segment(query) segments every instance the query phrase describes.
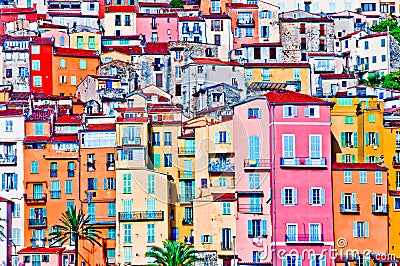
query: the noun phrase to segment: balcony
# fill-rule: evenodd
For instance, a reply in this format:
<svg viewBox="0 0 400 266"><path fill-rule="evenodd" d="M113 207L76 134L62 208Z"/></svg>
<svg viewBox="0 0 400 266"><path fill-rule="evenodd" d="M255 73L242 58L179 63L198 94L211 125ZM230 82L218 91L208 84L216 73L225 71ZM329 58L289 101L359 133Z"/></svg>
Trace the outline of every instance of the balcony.
<svg viewBox="0 0 400 266"><path fill-rule="evenodd" d="M285 241L287 244L294 243L320 243L324 241L323 238L323 234L286 234L285 237Z"/></svg>
<svg viewBox="0 0 400 266"><path fill-rule="evenodd" d="M0 154L0 165L16 165L17 163L17 156L13 155L10 155Z"/></svg>
<svg viewBox="0 0 400 266"><path fill-rule="evenodd" d="M209 163L209 166L208 171L211 173L233 173L235 172L235 168L234 164L231 163L229 159L225 160L216 160Z"/></svg>
<svg viewBox="0 0 400 266"><path fill-rule="evenodd" d="M253 18L249 18L251 19L238 19L237 22L237 27L255 27L255 22Z"/></svg>
<svg viewBox="0 0 400 266"><path fill-rule="evenodd" d="M400 159L395 158L392 162L392 164L393 168L398 169L400 168Z"/></svg>
<svg viewBox="0 0 400 266"><path fill-rule="evenodd" d="M193 245L194 243L194 236L185 236L184 239L185 244L189 245Z"/></svg>
<svg viewBox="0 0 400 266"><path fill-rule="evenodd" d="M231 250L232 250L232 243L230 242L222 242L221 245L221 250L226 250L224 251Z"/></svg>
<svg viewBox="0 0 400 266"><path fill-rule="evenodd" d="M193 225L193 218L183 218L182 221L182 225Z"/></svg>
<svg viewBox="0 0 400 266"><path fill-rule="evenodd" d="M134 211L132 212L119 212L119 221L129 221L133 222L148 221L163 221L164 219L164 211Z"/></svg>
<svg viewBox="0 0 400 266"><path fill-rule="evenodd" d="M53 199L59 199L61 194L61 191L57 190L59 191L51 191L50 193L50 197Z"/></svg>
<svg viewBox="0 0 400 266"><path fill-rule="evenodd" d="M58 176L57 169L51 169L50 172L50 177L57 177Z"/></svg>
<svg viewBox="0 0 400 266"><path fill-rule="evenodd" d="M281 164L281 168L326 168L327 166L327 161L325 157L319 158L299 157L295 157L297 158L281 158L280 162Z"/></svg>
<svg viewBox="0 0 400 266"><path fill-rule="evenodd" d="M30 240L32 244L31 246L34 248L35 247L45 247L45 243L46 245L47 238L31 238Z"/></svg>
<svg viewBox="0 0 400 266"><path fill-rule="evenodd" d="M257 169L270 169L271 167L270 160L268 159L244 159L244 169L252 170Z"/></svg>
<svg viewBox="0 0 400 266"><path fill-rule="evenodd" d="M106 166L107 166L107 170L110 171L115 170L115 162L114 160L112 161L107 161Z"/></svg>
<svg viewBox="0 0 400 266"><path fill-rule="evenodd" d="M41 227L47 227L47 219L45 216L44 218L32 219L28 219L28 227L36 228Z"/></svg>
<svg viewBox="0 0 400 266"><path fill-rule="evenodd" d="M388 213L389 205L372 205L372 213L377 215L381 214L383 215L387 215Z"/></svg>
<svg viewBox="0 0 400 266"><path fill-rule="evenodd" d="M191 203L192 199L194 198L194 194L190 193L186 193L182 195L179 195L179 202L182 203Z"/></svg>
<svg viewBox="0 0 400 266"><path fill-rule="evenodd" d="M195 155L195 147L179 147L178 150L178 154L181 155Z"/></svg>
<svg viewBox="0 0 400 266"><path fill-rule="evenodd" d="M139 137L123 137L122 140L122 145L141 145L141 138Z"/></svg>
<svg viewBox="0 0 400 266"><path fill-rule="evenodd" d="M75 173L73 169L68 169L68 177L74 177L75 175Z"/></svg>
<svg viewBox="0 0 400 266"><path fill-rule="evenodd" d="M358 204L340 204L340 212L343 214L359 214L360 212L360 205Z"/></svg>
<svg viewBox="0 0 400 266"><path fill-rule="evenodd" d="M182 179L194 179L195 177L195 172L193 171L178 171L179 178Z"/></svg>
<svg viewBox="0 0 400 266"><path fill-rule="evenodd" d="M262 204L240 204L242 203L238 204L238 212L243 213L262 213L263 211Z"/></svg>
<svg viewBox="0 0 400 266"><path fill-rule="evenodd" d="M35 193L33 194L24 194L24 198L26 203L29 204L42 204L47 202L47 194L43 193Z"/></svg>

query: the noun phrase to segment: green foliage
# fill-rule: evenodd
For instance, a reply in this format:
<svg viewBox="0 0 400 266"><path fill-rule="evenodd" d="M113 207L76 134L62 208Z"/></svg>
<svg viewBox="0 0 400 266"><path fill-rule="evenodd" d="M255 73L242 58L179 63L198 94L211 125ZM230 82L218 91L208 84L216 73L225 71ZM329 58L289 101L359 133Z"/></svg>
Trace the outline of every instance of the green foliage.
<svg viewBox="0 0 400 266"><path fill-rule="evenodd" d="M193 265L195 261L199 261L201 259L197 255L198 253L193 246L189 246L182 242L178 242L169 240L165 240L163 243L163 247L154 247L148 252L144 256L155 259L152 265L173 266L189 266Z"/></svg>
<svg viewBox="0 0 400 266"><path fill-rule="evenodd" d="M386 32L388 29L389 26L389 32L399 43L400 41L400 26L395 17L390 17L386 20L384 20L379 23L372 26L371 29L372 31L377 32Z"/></svg>
<svg viewBox="0 0 400 266"><path fill-rule="evenodd" d="M393 72L395 73L391 73L386 75L381 79L383 80L382 87L387 88L393 89L400 90L400 73L398 72Z"/></svg>
<svg viewBox="0 0 400 266"><path fill-rule="evenodd" d="M371 73L373 74L369 74L367 78L368 80L368 85L375 86L379 86L381 82L381 81L379 73Z"/></svg>
<svg viewBox="0 0 400 266"><path fill-rule="evenodd" d="M171 0L170 5L171 3L172 8L183 8L183 5L182 0Z"/></svg>
<svg viewBox="0 0 400 266"><path fill-rule="evenodd" d="M77 212L75 206L71 206L62 216L59 220L61 224L55 226L59 229L55 232L51 232L49 235L52 243L60 242L62 244L74 240L75 244L75 265L78 266L78 244L79 240L87 240L94 245L98 245L101 246L101 244L97 239L101 238L100 231L94 228L92 223L90 225L90 215L86 216L81 209Z"/></svg>

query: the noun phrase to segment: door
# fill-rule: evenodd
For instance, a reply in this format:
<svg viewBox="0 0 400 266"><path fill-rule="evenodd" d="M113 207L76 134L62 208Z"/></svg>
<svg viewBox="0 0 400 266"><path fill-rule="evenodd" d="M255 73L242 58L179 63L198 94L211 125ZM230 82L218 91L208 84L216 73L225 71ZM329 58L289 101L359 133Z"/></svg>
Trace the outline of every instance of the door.
<svg viewBox="0 0 400 266"><path fill-rule="evenodd" d="M259 165L260 153L260 140L259 136L250 136L249 139L249 162L252 167L258 166Z"/></svg>
<svg viewBox="0 0 400 266"><path fill-rule="evenodd" d="M184 178L192 178L192 169L193 171L192 164L192 160L185 160L184 163Z"/></svg>
<svg viewBox="0 0 400 266"><path fill-rule="evenodd" d="M344 197L344 209L350 211L352 210L352 202L351 198L352 200L351 194L345 194Z"/></svg>
<svg viewBox="0 0 400 266"><path fill-rule="evenodd" d="M33 192L34 196L33 194L35 200L39 200L43 198L43 189L42 184L34 184L33 187Z"/></svg>
<svg viewBox="0 0 400 266"><path fill-rule="evenodd" d="M149 199L146 199L146 218L149 219L155 219L156 217L156 200L153 198Z"/></svg>
<svg viewBox="0 0 400 266"><path fill-rule="evenodd" d="M185 140L185 153L188 154L194 154L195 152L195 140Z"/></svg>

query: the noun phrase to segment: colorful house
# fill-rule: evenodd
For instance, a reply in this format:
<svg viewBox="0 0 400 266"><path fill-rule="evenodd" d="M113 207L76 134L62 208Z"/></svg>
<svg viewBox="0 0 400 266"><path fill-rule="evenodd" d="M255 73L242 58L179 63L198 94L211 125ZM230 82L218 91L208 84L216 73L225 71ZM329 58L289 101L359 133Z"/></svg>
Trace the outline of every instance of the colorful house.
<svg viewBox="0 0 400 266"><path fill-rule="evenodd" d="M101 32L100 32L79 31L81 32L74 32L69 34L69 48L78 49L91 50L95 50L99 52L101 51Z"/></svg>
<svg viewBox="0 0 400 266"><path fill-rule="evenodd" d="M159 14L141 13L137 13L136 16L136 32L144 35L145 39L149 42L158 42L179 41L178 18L177 13L163 13Z"/></svg>
<svg viewBox="0 0 400 266"><path fill-rule="evenodd" d="M380 265L390 263L396 261L396 257L388 253L394 253L393 250L388 251L388 220L389 208L387 200L388 185L387 172L387 168L383 166L373 163L333 163L332 167L333 193L333 207L336 257L337 265ZM377 257L376 254L382 254Z"/></svg>
<svg viewBox="0 0 400 266"><path fill-rule="evenodd" d="M53 45L54 45L53 41L47 40L43 38L37 38L31 42L30 49L29 65L30 71L30 91L33 93L42 93L46 95L53 95L53 68L52 64Z"/></svg>
<svg viewBox="0 0 400 266"><path fill-rule="evenodd" d="M117 5L113 6L109 6L105 8L105 13L103 25L105 30L104 35L107 36L130 36L136 34L136 13L138 9L137 6L122 6Z"/></svg>
<svg viewBox="0 0 400 266"><path fill-rule="evenodd" d="M303 263L313 265L334 265L330 258L325 252L334 248L333 222L331 168L331 146L330 113L331 103L314 97L290 91L279 89L266 94L269 113L269 129L270 137L269 141L272 160L271 170L272 204L272 224L274 229L272 233L272 247L276 250L282 250L279 255L275 251L273 260L275 265L299 265ZM304 256L304 251L314 250L312 256Z"/></svg>

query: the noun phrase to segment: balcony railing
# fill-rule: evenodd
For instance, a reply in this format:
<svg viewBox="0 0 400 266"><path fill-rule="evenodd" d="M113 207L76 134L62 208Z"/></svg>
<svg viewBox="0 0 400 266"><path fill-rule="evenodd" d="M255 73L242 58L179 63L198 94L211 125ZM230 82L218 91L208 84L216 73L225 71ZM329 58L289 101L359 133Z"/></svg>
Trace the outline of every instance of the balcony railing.
<svg viewBox="0 0 400 266"><path fill-rule="evenodd" d="M360 213L360 205L358 204L340 204L340 212L343 214L356 214Z"/></svg>
<svg viewBox="0 0 400 266"><path fill-rule="evenodd" d="M388 207L390 206L386 205L372 205L372 213L375 214L388 214Z"/></svg>
<svg viewBox="0 0 400 266"><path fill-rule="evenodd" d="M60 198L61 192L60 190L56 191L52 191L50 192L50 196L53 200L54 199Z"/></svg>
<svg viewBox="0 0 400 266"><path fill-rule="evenodd" d="M178 150L178 154L185 155L194 155L195 153L195 147L179 147Z"/></svg>
<svg viewBox="0 0 400 266"><path fill-rule="evenodd" d="M31 194L24 194L24 198L26 203L29 204L37 204L46 203L47 201L47 194L43 193L35 193Z"/></svg>
<svg viewBox="0 0 400 266"><path fill-rule="evenodd" d="M319 158L299 157L295 157L297 158L281 158L280 163L281 161L281 167L315 167L322 168L327 167L327 161L325 157Z"/></svg>
<svg viewBox="0 0 400 266"><path fill-rule="evenodd" d="M244 159L244 168L252 168L250 169L262 168L267 169L271 167L269 159Z"/></svg>
<svg viewBox="0 0 400 266"><path fill-rule="evenodd" d="M57 177L58 175L57 170L55 169L51 169L50 172L50 177Z"/></svg>
<svg viewBox="0 0 400 266"><path fill-rule="evenodd" d="M164 211L134 211L132 212L119 212L119 221L134 221L132 222L139 221L160 221L164 220Z"/></svg>
<svg viewBox="0 0 400 266"><path fill-rule="evenodd" d="M194 236L185 236L184 238L184 242L188 245L193 245L194 243Z"/></svg>
<svg viewBox="0 0 400 266"><path fill-rule="evenodd" d="M286 243L309 242L310 243L316 242L314 243L316 243L325 241L323 239L323 234L287 234L286 233L285 238Z"/></svg>
<svg viewBox="0 0 400 266"><path fill-rule="evenodd" d="M186 193L182 195L179 195L179 202L184 203L190 203L194 197L194 194L188 193Z"/></svg>
<svg viewBox="0 0 400 266"><path fill-rule="evenodd" d="M217 160L209 163L209 172L214 173L233 172L235 171L235 166L230 161L226 160L227 161L221 160Z"/></svg>
<svg viewBox="0 0 400 266"><path fill-rule="evenodd" d="M17 156L13 155L8 155L0 154L0 165L16 165L17 163Z"/></svg>
<svg viewBox="0 0 400 266"><path fill-rule="evenodd" d="M232 243L230 242L222 242L221 245L221 250L232 250Z"/></svg>
<svg viewBox="0 0 400 266"><path fill-rule="evenodd" d="M107 257L107 263L110 264L115 264L116 260L115 257Z"/></svg>
<svg viewBox="0 0 400 266"><path fill-rule="evenodd" d="M75 175L75 171L72 169L68 169L68 177L74 177Z"/></svg>
<svg viewBox="0 0 400 266"><path fill-rule="evenodd" d="M127 137L123 137L122 142L123 145L141 145L141 138L139 137L132 137L134 138Z"/></svg>
<svg viewBox="0 0 400 266"><path fill-rule="evenodd" d="M253 27L255 26L255 22L253 18L249 19L245 19L247 20L239 19L237 21L237 27Z"/></svg>
<svg viewBox="0 0 400 266"><path fill-rule="evenodd" d="M194 179L195 177L195 172L193 171L178 171L179 178L182 179Z"/></svg>
<svg viewBox="0 0 400 266"><path fill-rule="evenodd" d="M28 226L31 227L47 227L47 219L45 216L44 218L32 219L28 219Z"/></svg>
<svg viewBox="0 0 400 266"><path fill-rule="evenodd" d="M193 225L193 218L183 218L182 221L182 225Z"/></svg>
<svg viewBox="0 0 400 266"><path fill-rule="evenodd" d="M46 243L47 239L48 238L31 238L30 240L32 244L32 247L44 247Z"/></svg>
<svg viewBox="0 0 400 266"><path fill-rule="evenodd" d="M263 211L262 204L239 204L238 207L238 212L245 213L262 213Z"/></svg>
<svg viewBox="0 0 400 266"><path fill-rule="evenodd" d="M107 161L106 166L107 164L107 170L115 170L115 161L114 160L112 161Z"/></svg>

